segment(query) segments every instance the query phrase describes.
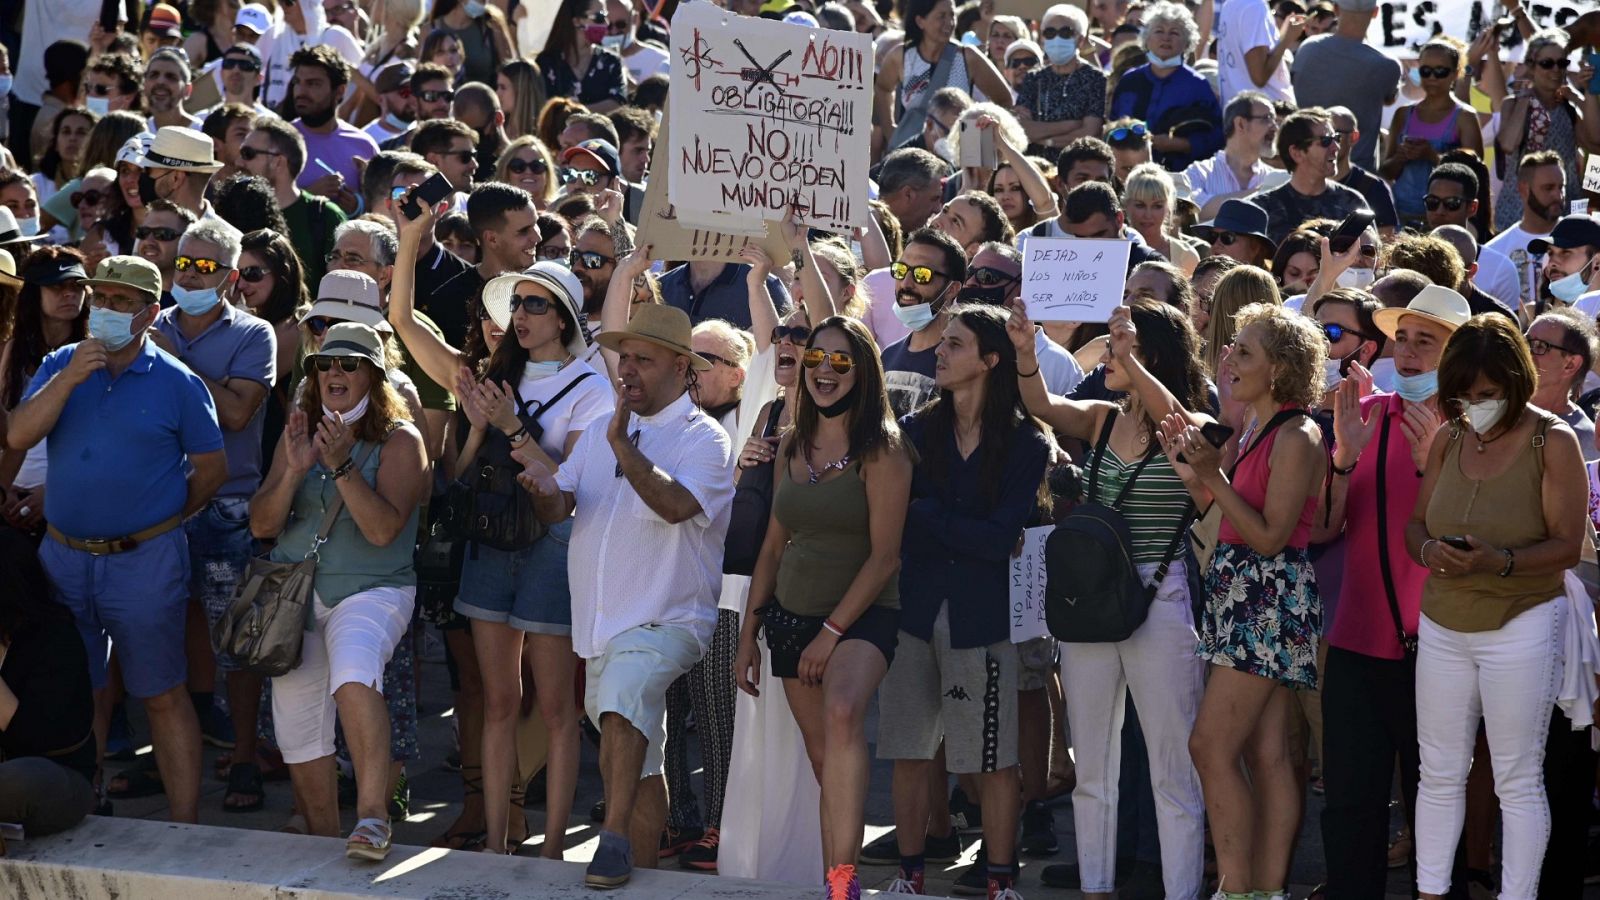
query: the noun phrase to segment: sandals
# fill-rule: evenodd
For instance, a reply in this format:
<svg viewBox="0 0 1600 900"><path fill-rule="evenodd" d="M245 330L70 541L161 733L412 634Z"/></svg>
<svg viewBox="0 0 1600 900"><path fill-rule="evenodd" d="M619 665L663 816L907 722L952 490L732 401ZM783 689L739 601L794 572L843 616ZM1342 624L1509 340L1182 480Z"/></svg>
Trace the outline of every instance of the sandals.
<svg viewBox="0 0 1600 900"><path fill-rule="evenodd" d="M153 753L149 757L120 772L111 779L107 787L106 796L116 799L135 799L164 794L164 787ZM116 785L120 779L121 786Z"/></svg>
<svg viewBox="0 0 1600 900"><path fill-rule="evenodd" d="M348 859L361 861L380 862L385 860L390 850L392 833L390 823L386 820L374 818L362 818L357 823L347 840L346 855Z"/></svg>
<svg viewBox="0 0 1600 900"><path fill-rule="evenodd" d="M486 846L487 838L487 830L467 831L456 831L452 829L445 832L431 842L433 847L472 852L480 850ZM464 797L475 795L482 797L483 789L480 766L464 766L460 769L462 776Z"/></svg>
<svg viewBox="0 0 1600 900"><path fill-rule="evenodd" d="M262 809L265 798L261 770L255 763L243 762L232 765L229 772L227 790L223 798L222 807L225 812L234 813L252 812ZM247 802L230 804L229 800L236 797L245 797Z"/></svg>

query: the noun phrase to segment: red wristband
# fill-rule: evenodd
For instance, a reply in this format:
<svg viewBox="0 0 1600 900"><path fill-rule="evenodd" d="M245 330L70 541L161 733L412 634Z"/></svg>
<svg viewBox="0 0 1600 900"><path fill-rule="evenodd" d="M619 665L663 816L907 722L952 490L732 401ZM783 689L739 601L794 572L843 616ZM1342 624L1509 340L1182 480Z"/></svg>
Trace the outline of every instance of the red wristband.
<svg viewBox="0 0 1600 900"><path fill-rule="evenodd" d="M834 622L831 617L824 620L823 627L839 638L844 637L844 630Z"/></svg>

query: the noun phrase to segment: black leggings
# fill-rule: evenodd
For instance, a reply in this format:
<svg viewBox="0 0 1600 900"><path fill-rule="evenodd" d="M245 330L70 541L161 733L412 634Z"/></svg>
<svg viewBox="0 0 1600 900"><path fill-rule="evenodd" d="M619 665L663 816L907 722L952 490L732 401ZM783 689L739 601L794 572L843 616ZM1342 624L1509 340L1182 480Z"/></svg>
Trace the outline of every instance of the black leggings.
<svg viewBox="0 0 1600 900"><path fill-rule="evenodd" d="M709 653L669 688L667 695L667 737L665 751L665 771L670 805L669 826L680 829L719 827L732 750L736 689L733 677L733 665L738 646L740 617L738 611L720 610ZM706 810L704 819L691 783L686 730L687 716L692 708L701 745Z"/></svg>

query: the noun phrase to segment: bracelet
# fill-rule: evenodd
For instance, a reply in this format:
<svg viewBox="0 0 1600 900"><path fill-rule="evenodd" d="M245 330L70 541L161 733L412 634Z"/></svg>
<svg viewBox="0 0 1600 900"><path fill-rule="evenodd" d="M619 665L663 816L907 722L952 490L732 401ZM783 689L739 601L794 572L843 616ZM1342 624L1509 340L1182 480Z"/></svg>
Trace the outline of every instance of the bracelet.
<svg viewBox="0 0 1600 900"><path fill-rule="evenodd" d="M1357 467L1360 458L1347 467L1343 468L1333 465L1330 460L1330 469L1333 474L1339 476L1349 476Z"/></svg>
<svg viewBox="0 0 1600 900"><path fill-rule="evenodd" d="M355 464L353 458L347 457L347 459L335 469L331 476L333 480L338 480L350 473L354 468Z"/></svg>
<svg viewBox="0 0 1600 900"><path fill-rule="evenodd" d="M1430 545L1437 543L1437 539L1429 539L1424 542L1419 551L1418 559L1421 566L1426 569L1430 566L1426 561L1426 552Z"/></svg>
<svg viewBox="0 0 1600 900"><path fill-rule="evenodd" d="M834 623L831 618L824 619L823 628L835 635L838 639L844 637L844 630Z"/></svg>
<svg viewBox="0 0 1600 900"><path fill-rule="evenodd" d="M1040 366L1036 364L1036 366L1034 370L1030 372L1026 372L1018 371L1018 378L1023 379L1030 378L1038 375L1040 371Z"/></svg>
<svg viewBox="0 0 1600 900"><path fill-rule="evenodd" d="M1505 555L1506 559L1506 563L1503 569L1498 573L1498 577L1504 578L1510 576L1513 572L1515 564L1514 553L1511 549L1507 548L1502 551Z"/></svg>
<svg viewBox="0 0 1600 900"><path fill-rule="evenodd" d="M519 444L523 442L530 436L527 427L523 426L516 431L508 435L509 442L513 444Z"/></svg>

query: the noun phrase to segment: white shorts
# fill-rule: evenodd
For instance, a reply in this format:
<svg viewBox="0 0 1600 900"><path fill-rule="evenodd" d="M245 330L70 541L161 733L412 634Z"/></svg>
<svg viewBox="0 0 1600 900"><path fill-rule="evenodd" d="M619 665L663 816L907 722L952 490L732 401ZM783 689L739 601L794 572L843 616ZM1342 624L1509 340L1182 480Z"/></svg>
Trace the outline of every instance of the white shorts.
<svg viewBox="0 0 1600 900"><path fill-rule="evenodd" d="M681 626L652 624L631 628L611 638L601 655L586 660L585 709L591 721L603 729L601 718L606 712L620 715L645 736L647 747L640 779L663 774L666 736L666 694L669 686L698 662L703 654L694 630Z"/></svg>

